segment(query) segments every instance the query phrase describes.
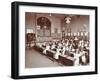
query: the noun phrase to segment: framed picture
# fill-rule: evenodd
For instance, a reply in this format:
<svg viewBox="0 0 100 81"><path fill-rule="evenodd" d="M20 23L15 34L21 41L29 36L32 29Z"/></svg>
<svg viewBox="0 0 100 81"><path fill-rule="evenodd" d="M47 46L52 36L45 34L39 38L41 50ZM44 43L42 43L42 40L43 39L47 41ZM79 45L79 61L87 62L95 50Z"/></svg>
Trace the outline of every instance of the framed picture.
<svg viewBox="0 0 100 81"><path fill-rule="evenodd" d="M12 2L12 42L12 53L11 66L12 64L11 71L11 77L15 79L34 78L46 77L65 76L78 75L93 74L97 74L97 7L95 6L89 6L71 5L42 3L21 2Z"/></svg>

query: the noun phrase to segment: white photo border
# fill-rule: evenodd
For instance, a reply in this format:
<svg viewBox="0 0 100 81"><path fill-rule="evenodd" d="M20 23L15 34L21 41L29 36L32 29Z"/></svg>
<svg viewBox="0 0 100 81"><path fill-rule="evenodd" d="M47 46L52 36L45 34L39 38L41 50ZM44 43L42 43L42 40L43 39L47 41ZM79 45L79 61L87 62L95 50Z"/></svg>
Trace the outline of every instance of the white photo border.
<svg viewBox="0 0 100 81"><path fill-rule="evenodd" d="M83 72L95 71L95 31L94 33L95 27L95 12L94 10L82 9L65 8L57 8L49 7L33 6L27 6L21 5L19 8L19 75L21 76L25 75L23 76L28 75L36 75L51 74L67 73ZM90 24L90 65L86 66L70 67L72 66L68 67L54 67L50 68L52 67L48 68L25 68L25 12L44 13L50 13L65 14L73 14L84 15L88 15L90 16L90 20L89 18L90 22L89 22Z"/></svg>

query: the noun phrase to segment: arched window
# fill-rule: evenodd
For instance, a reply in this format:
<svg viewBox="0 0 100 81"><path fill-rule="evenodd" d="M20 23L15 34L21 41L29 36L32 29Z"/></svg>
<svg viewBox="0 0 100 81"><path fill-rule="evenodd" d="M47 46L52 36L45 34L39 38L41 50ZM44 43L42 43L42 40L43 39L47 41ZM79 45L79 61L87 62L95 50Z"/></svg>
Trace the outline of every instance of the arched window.
<svg viewBox="0 0 100 81"><path fill-rule="evenodd" d="M39 17L37 20L37 24L40 28L36 31L38 31L38 36L51 36L51 23L49 19L45 17Z"/></svg>

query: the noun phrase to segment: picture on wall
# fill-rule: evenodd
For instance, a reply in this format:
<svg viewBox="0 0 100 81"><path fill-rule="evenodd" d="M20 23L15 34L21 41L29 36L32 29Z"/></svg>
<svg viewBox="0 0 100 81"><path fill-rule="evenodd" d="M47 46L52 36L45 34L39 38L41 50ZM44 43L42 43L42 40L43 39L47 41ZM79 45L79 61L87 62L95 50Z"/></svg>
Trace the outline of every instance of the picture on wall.
<svg viewBox="0 0 100 81"><path fill-rule="evenodd" d="M93 74L97 74L97 7L92 6L88 6L68 5L57 4L41 3L21 2L12 2L12 73L11 77L15 79L34 78L44 77L65 76L74 75Z"/></svg>

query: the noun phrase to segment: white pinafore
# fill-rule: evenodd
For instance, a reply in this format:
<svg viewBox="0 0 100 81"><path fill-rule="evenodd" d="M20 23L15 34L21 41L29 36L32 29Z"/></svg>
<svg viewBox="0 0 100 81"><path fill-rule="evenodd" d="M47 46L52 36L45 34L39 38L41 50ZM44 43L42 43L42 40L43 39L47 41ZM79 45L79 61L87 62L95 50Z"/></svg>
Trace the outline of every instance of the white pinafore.
<svg viewBox="0 0 100 81"><path fill-rule="evenodd" d="M43 49L43 54L46 54L47 50L51 49L50 48L50 46L48 44L44 50Z"/></svg>
<svg viewBox="0 0 100 81"><path fill-rule="evenodd" d="M83 64L84 63L86 63L86 58L84 50L82 53L85 55L81 56Z"/></svg>
<svg viewBox="0 0 100 81"><path fill-rule="evenodd" d="M59 55L61 54L60 51L62 49L55 49L57 50L55 54L54 53L54 58L57 59L59 59Z"/></svg>
<svg viewBox="0 0 100 81"><path fill-rule="evenodd" d="M75 53L74 55L75 61L74 62L74 66L79 66L79 54Z"/></svg>

